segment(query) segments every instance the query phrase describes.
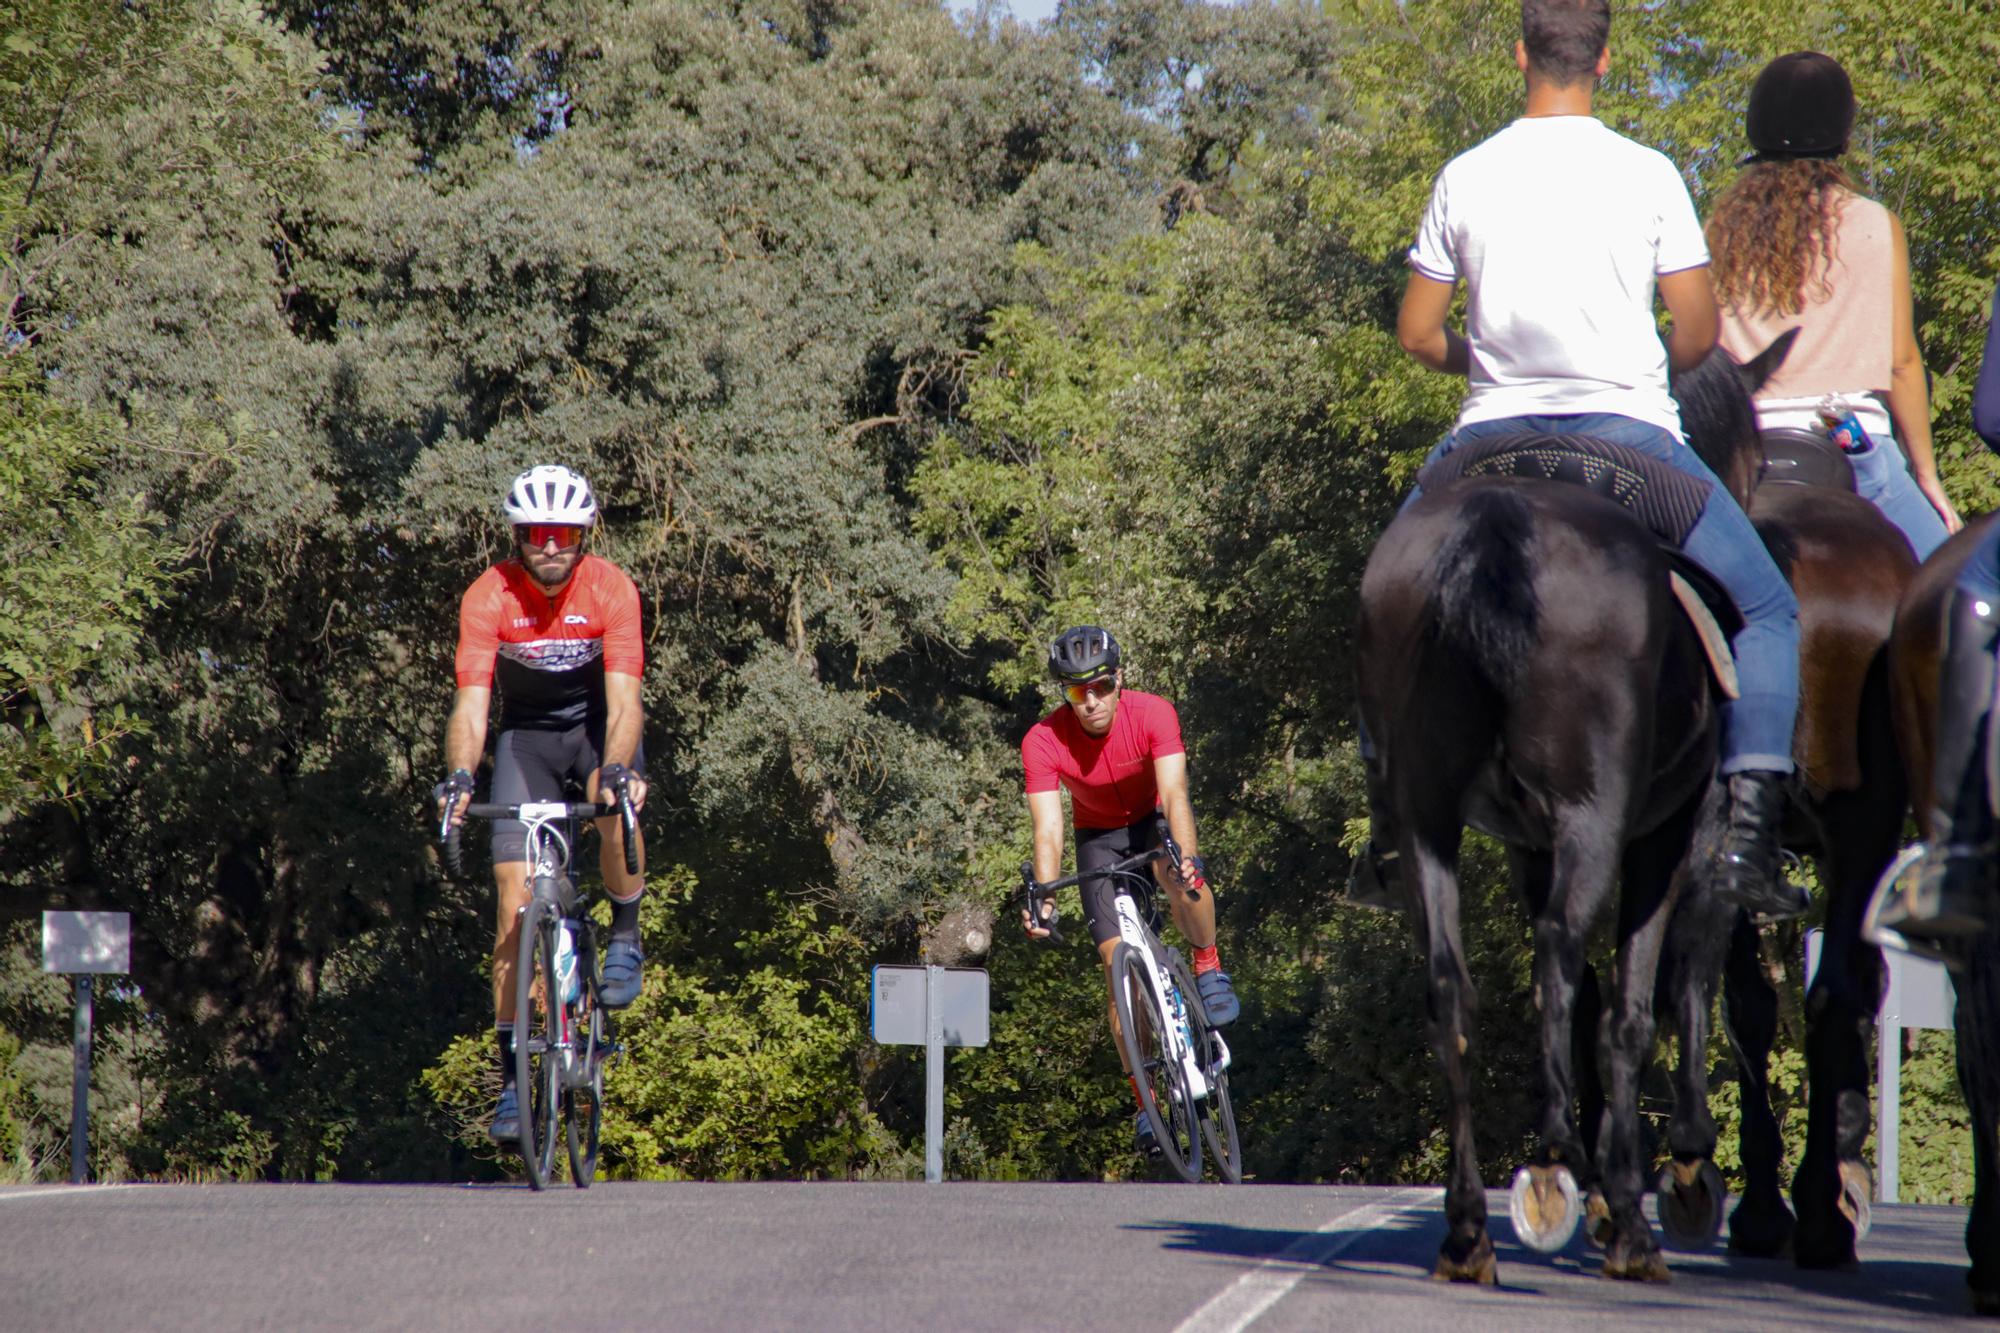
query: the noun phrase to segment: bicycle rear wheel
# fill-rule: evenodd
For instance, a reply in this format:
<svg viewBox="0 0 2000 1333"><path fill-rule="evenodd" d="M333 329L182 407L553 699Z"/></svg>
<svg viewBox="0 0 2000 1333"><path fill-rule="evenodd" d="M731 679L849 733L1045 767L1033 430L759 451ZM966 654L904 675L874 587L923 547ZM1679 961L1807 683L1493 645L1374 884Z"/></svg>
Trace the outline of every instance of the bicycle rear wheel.
<svg viewBox="0 0 2000 1333"><path fill-rule="evenodd" d="M560 1015L554 1002L558 997L554 952L555 910L548 902L531 899L521 916L515 982L515 1053L517 1088L521 1103L520 1151L533 1189L543 1190L552 1178L560 1105Z"/></svg>
<svg viewBox="0 0 2000 1333"><path fill-rule="evenodd" d="M607 1052L608 1036L605 1013L597 1003L598 961L594 933L586 923L577 930L582 984L577 1002L572 1007L576 1042L581 1060L575 1082L565 1090L564 1109L572 1184L586 1190L594 1181L600 1141L603 1092L603 1065Z"/></svg>
<svg viewBox="0 0 2000 1333"><path fill-rule="evenodd" d="M1114 995L1125 1053L1141 1097L1142 1108L1167 1167L1184 1182L1198 1182L1201 1176L1201 1138L1195 1126L1193 1101L1184 1068L1174 1054L1168 1025L1171 1020L1163 1011L1142 958L1129 944L1121 944L1113 958Z"/></svg>
<svg viewBox="0 0 2000 1333"><path fill-rule="evenodd" d="M1228 1068L1221 1066L1219 1038L1202 1008L1198 990L1182 955L1170 950L1170 974L1187 1009L1194 1044L1209 1089L1207 1095L1197 1103L1199 1121L1216 1173L1226 1183L1240 1183L1242 1178L1241 1147L1228 1086Z"/></svg>

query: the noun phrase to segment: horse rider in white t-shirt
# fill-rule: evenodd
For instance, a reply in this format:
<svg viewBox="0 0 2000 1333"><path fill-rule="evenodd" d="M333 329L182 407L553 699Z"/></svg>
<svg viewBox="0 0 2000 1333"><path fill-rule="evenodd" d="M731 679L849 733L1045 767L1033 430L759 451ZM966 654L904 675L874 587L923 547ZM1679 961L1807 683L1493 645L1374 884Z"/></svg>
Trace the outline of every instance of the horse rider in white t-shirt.
<svg viewBox="0 0 2000 1333"><path fill-rule="evenodd" d="M1524 432L1587 435L1638 450L1712 482L1704 512L1683 543L1686 553L1723 583L1747 622L1734 639L1742 696L1724 708L1721 764L1730 797L1729 822L1718 855L1722 891L1758 915L1792 916L1804 908L1803 895L1781 877L1779 836L1793 762L1791 737L1799 697L1797 601L1742 509L1682 438L1678 409L1668 390L1668 369L1689 370L1704 361L1717 340L1719 318L1708 275L1708 252L1685 183L1669 158L1616 134L1592 115L1593 88L1609 67L1607 0L1523 0L1523 34L1514 55L1527 83L1523 117L1444 166L1409 256L1412 272L1398 319L1398 339L1419 363L1469 380L1457 426L1433 451L1433 459L1468 441ZM1464 336L1445 326L1457 283L1468 289ZM1655 291L1673 318L1663 342L1654 319Z"/></svg>

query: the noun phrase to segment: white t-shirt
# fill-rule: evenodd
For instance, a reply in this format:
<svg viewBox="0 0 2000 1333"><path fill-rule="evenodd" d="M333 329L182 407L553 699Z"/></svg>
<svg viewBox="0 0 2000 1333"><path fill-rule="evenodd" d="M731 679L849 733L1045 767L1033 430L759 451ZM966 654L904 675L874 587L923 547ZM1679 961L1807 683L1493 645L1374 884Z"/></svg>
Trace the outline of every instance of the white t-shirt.
<svg viewBox="0 0 2000 1333"><path fill-rule="evenodd" d="M1438 177L1408 262L1425 278L1468 285L1469 386L1459 424L1525 415L1613 413L1656 424L1680 436L1679 413L1668 392L1666 351L1652 313L1656 276L1706 265L1710 258L1687 188L1671 160L1614 132L1592 116L1524 117L1447 164Z"/></svg>

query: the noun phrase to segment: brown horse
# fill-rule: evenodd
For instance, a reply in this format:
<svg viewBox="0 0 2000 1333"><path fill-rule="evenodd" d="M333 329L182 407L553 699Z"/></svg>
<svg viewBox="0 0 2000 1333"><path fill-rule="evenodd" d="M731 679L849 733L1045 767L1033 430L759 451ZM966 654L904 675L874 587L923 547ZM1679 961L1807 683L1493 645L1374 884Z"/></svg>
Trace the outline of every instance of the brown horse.
<svg viewBox="0 0 2000 1333"><path fill-rule="evenodd" d="M1777 1028L1777 996L1764 972L1754 923L1708 893L1684 893L1661 965L1660 1004L1681 1041L1667 1141L1671 1160L1660 1181L1661 1220L1674 1240L1700 1244L1720 1220L1721 1180L1710 1162L1717 1133L1707 1108L1706 1048L1717 982L1725 982L1724 1026L1736 1056L1743 1119L1739 1136L1747 1190L1729 1220L1732 1249L1766 1257L1790 1247L1801 1267L1852 1265L1857 1220L1865 1215L1870 1189L1860 1152L1869 1130L1867 1041L1885 982L1878 951L1860 936L1860 923L1875 881L1896 854L1908 799L1891 720L1886 655L1896 604L1917 569L1907 542L1873 505L1850 492L1809 485L1761 486L1749 507L1753 520L1794 588L1800 607L1801 704L1794 749L1802 780L1785 835L1789 849L1816 857L1826 889L1825 946L1806 1003L1809 1096L1806 1151L1792 1182L1797 1224L1780 1194L1781 1139L1769 1100L1768 1063ZM1719 812L1709 811L1696 843L1703 842ZM1690 865L1704 865L1699 848Z"/></svg>
<svg viewBox="0 0 2000 1333"><path fill-rule="evenodd" d="M1971 1266L1967 1276L1976 1313L2000 1316L2000 929L1974 939L1952 976L1957 994L1957 1065L1961 1088L1971 1115L1974 1152L1974 1200L1965 1235ZM1931 822L1934 799L1932 764L1935 741L1944 617L1955 580L1973 550L2000 518L1991 514L1970 524L1929 557L1907 590L1898 609L1890 655L1890 670L1897 736L1901 742L1920 832L1927 844L1934 838Z"/></svg>

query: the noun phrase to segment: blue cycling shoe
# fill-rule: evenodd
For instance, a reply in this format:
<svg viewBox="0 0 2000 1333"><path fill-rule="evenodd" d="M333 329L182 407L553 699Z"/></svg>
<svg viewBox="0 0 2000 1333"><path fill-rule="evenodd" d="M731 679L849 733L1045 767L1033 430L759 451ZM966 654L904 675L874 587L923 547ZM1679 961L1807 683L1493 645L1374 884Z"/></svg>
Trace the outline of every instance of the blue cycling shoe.
<svg viewBox="0 0 2000 1333"><path fill-rule="evenodd" d="M521 1129L516 1084L510 1083L503 1084L495 1114L488 1128L488 1137L496 1141L510 1143L519 1139Z"/></svg>
<svg viewBox="0 0 2000 1333"><path fill-rule="evenodd" d="M630 1005L641 992L643 951L635 938L613 937L606 946L600 986L600 999L607 1008L620 1009Z"/></svg>
<svg viewBox="0 0 2000 1333"><path fill-rule="evenodd" d="M1139 1110L1135 1116L1135 1146L1140 1155L1148 1162L1156 1164L1163 1160L1164 1154L1158 1142L1149 1119L1144 1110Z"/></svg>
<svg viewBox="0 0 2000 1333"><path fill-rule="evenodd" d="M1240 1015L1240 1003L1234 991L1230 976L1218 968L1197 974L1196 985L1204 1010L1211 1026L1222 1027L1234 1021Z"/></svg>

